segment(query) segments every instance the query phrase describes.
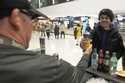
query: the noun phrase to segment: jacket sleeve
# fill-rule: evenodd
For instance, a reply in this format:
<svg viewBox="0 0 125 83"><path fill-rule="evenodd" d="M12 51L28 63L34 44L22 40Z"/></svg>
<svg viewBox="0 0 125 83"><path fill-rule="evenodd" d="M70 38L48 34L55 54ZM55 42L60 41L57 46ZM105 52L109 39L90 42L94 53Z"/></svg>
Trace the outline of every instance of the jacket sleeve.
<svg viewBox="0 0 125 83"><path fill-rule="evenodd" d="M121 35L118 31L114 33L113 38L111 43L112 45L112 49L115 49L113 51L117 52L118 53L117 56L118 59L123 56L125 56L124 53L125 55L124 51L124 47L123 40Z"/></svg>
<svg viewBox="0 0 125 83"><path fill-rule="evenodd" d="M85 83L91 76L92 78L92 74L86 72L86 70L89 66L90 68L91 62L90 58L91 60L91 56L86 54L84 54L79 62L76 67L74 71L73 78L73 83Z"/></svg>
<svg viewBox="0 0 125 83"><path fill-rule="evenodd" d="M41 82L39 83L72 83L71 80L72 82L73 67L73 66L66 62L62 60L57 60L57 58L50 56L44 56L46 57L42 58L40 72L40 80Z"/></svg>
<svg viewBox="0 0 125 83"><path fill-rule="evenodd" d="M119 48L119 52L118 50L119 53L118 60L121 56L122 58L122 62L123 70L125 70L125 49L123 41L123 39L120 33L118 33L118 38L117 36L119 43L117 44L119 44L117 48Z"/></svg>

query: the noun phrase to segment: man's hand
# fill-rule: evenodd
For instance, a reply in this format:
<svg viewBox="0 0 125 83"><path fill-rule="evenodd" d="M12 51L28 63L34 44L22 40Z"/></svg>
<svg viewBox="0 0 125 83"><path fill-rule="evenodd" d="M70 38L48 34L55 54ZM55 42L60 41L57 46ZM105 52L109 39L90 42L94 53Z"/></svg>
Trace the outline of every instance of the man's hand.
<svg viewBox="0 0 125 83"><path fill-rule="evenodd" d="M82 50L83 48L83 53L86 55L90 55L92 51L92 47L91 40L87 38L88 39L82 38L80 42L80 46ZM88 44L88 45L87 46L87 44Z"/></svg>
<svg viewBox="0 0 125 83"><path fill-rule="evenodd" d="M84 55L90 55L92 51L92 45L90 45L90 47L84 51Z"/></svg>

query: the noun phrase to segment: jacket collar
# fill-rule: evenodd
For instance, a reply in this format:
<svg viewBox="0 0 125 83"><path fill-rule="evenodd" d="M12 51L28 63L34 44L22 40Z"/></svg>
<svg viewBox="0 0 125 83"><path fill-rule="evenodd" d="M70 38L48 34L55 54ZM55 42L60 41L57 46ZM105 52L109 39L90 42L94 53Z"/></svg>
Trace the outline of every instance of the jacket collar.
<svg viewBox="0 0 125 83"><path fill-rule="evenodd" d="M23 46L15 41L16 40L13 40L3 37L0 36L0 47L2 45L9 46L13 46L19 48L25 49L24 46Z"/></svg>

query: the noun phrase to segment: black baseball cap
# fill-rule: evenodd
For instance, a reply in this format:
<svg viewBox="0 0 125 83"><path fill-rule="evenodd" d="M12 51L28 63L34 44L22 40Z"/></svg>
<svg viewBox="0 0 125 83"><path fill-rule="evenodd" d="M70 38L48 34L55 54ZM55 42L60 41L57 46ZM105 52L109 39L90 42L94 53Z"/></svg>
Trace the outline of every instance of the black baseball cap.
<svg viewBox="0 0 125 83"><path fill-rule="evenodd" d="M10 15L10 14L12 10L12 9L17 8L20 10L24 10L23 11L25 10L28 14L29 15L33 18L32 19L36 18L40 16L44 17L45 18L49 18L47 16L37 10L31 6L31 3L27 0L0 0L0 16L3 15L5 16Z"/></svg>

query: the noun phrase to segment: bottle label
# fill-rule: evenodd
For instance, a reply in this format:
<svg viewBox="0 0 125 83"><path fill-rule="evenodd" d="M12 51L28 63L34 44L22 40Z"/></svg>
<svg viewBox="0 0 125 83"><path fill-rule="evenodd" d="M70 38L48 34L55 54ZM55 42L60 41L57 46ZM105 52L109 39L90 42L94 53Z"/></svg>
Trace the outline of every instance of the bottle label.
<svg viewBox="0 0 125 83"><path fill-rule="evenodd" d="M103 64L103 58L100 58L99 60L99 64Z"/></svg>
<svg viewBox="0 0 125 83"><path fill-rule="evenodd" d="M106 60L105 63L105 65L109 66L109 60Z"/></svg>

